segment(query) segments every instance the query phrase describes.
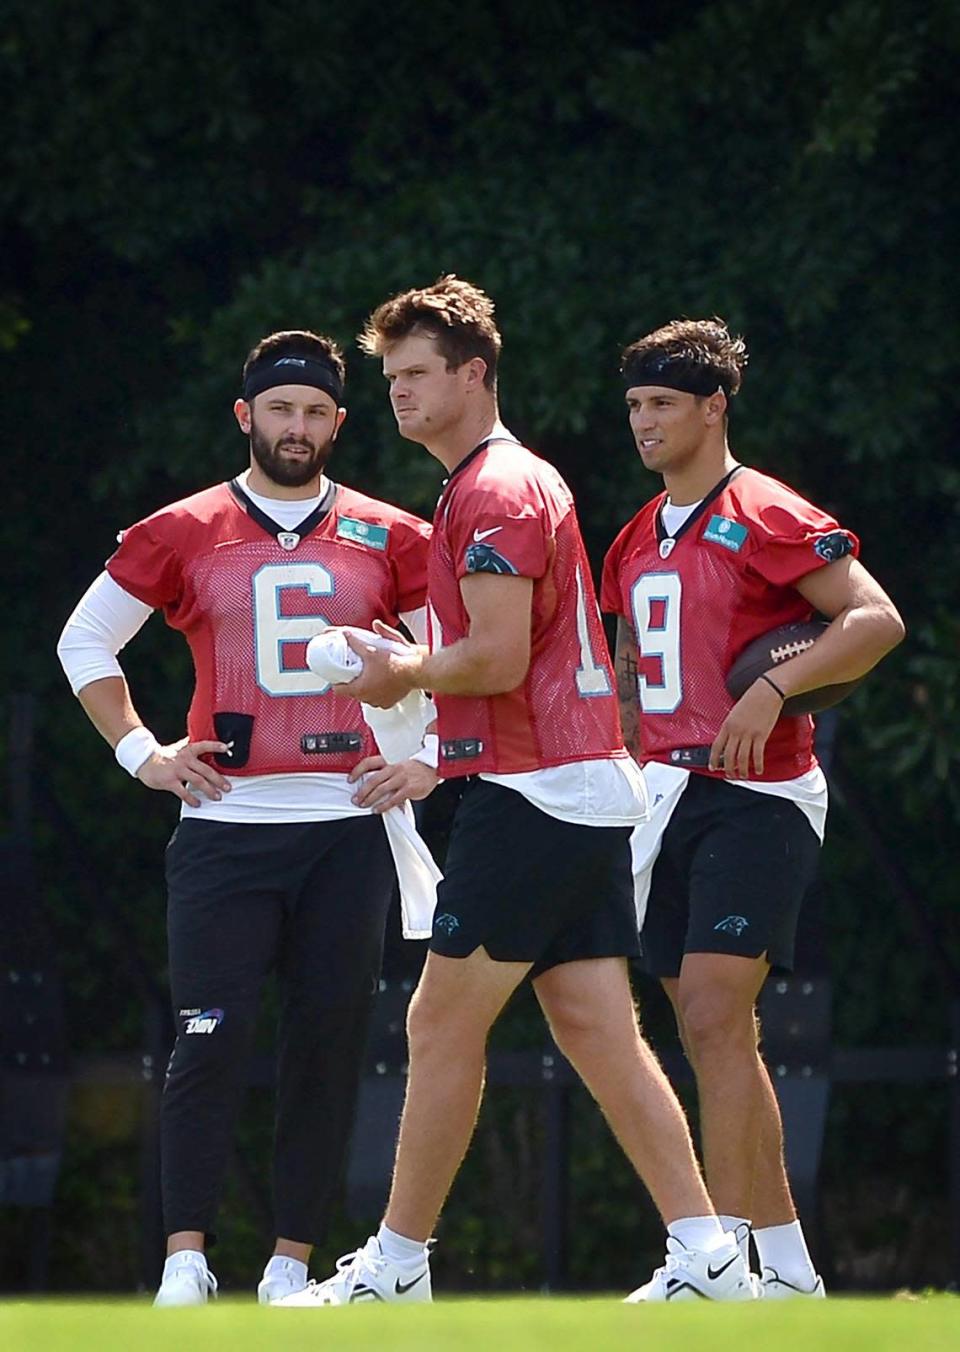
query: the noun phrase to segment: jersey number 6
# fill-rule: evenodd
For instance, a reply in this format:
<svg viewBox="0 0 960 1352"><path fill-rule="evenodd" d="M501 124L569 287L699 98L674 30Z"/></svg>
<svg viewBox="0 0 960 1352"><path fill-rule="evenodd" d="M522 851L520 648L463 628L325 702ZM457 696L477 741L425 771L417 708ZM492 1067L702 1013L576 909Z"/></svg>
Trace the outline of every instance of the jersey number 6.
<svg viewBox="0 0 960 1352"><path fill-rule="evenodd" d="M330 625L330 620L319 614L284 615L282 601L284 593L293 590L306 593L312 597L332 596L336 588L330 572L318 563L264 564L252 578L254 645L256 679L261 689L273 696L325 694L331 687L306 668L284 669L284 649L291 644L304 645Z"/></svg>

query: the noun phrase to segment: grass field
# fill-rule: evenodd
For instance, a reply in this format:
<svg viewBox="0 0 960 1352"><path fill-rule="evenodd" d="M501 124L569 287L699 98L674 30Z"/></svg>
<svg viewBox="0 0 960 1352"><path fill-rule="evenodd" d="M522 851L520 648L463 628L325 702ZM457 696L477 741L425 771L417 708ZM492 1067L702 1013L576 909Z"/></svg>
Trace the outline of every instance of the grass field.
<svg viewBox="0 0 960 1352"><path fill-rule="evenodd" d="M960 1297L942 1295L920 1298L831 1299L826 1302L721 1307L697 1302L680 1306L624 1307L616 1299L530 1298L443 1299L431 1307L360 1306L342 1310L284 1311L260 1308L234 1297L202 1310L153 1311L147 1298L110 1301L10 1300L0 1303L0 1349L6 1352L248 1352L322 1349L326 1352L450 1352L605 1352L616 1349L643 1352L746 1352L751 1348L782 1352L956 1352L960 1347Z"/></svg>

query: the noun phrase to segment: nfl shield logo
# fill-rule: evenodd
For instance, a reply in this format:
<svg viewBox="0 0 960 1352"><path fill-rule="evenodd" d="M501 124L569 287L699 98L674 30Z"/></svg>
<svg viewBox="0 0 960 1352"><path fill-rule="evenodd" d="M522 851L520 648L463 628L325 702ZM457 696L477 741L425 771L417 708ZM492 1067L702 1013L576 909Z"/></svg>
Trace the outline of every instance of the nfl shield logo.
<svg viewBox="0 0 960 1352"><path fill-rule="evenodd" d="M284 550L291 551L295 550L300 542L300 535L294 532L278 532L277 537L278 542Z"/></svg>
<svg viewBox="0 0 960 1352"><path fill-rule="evenodd" d="M659 548L659 552L661 559L667 559L671 553L676 543L675 538L669 537L660 541Z"/></svg>

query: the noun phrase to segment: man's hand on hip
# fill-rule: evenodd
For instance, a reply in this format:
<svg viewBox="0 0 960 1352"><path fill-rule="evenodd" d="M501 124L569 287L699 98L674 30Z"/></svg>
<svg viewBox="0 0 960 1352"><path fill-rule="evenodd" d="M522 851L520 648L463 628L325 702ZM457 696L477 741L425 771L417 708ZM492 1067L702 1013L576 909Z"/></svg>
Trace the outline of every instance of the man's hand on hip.
<svg viewBox="0 0 960 1352"><path fill-rule="evenodd" d="M200 758L207 754L229 754L229 747L221 741L205 741L191 742L186 737L179 742L161 747L150 756L139 769L136 777L149 788L170 792L192 807L201 807L200 794L213 801L219 801L223 794L230 791L230 784L227 778L212 766Z"/></svg>
<svg viewBox="0 0 960 1352"><path fill-rule="evenodd" d="M419 760L408 760L389 765L381 755L364 758L350 773L349 781L359 785L352 801L358 806L372 809L378 815L408 800L418 801L427 797L440 780L436 771Z"/></svg>

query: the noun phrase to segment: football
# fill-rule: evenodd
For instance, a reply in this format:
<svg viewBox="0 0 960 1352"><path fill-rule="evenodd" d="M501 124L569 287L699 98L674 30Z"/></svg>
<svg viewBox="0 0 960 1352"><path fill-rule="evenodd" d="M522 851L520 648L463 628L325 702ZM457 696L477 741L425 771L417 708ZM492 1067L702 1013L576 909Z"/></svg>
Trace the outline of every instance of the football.
<svg viewBox="0 0 960 1352"><path fill-rule="evenodd" d="M809 648L828 627L827 621L813 620L780 626L751 642L738 656L727 674L726 684L729 694L737 700L764 672L774 673L777 666ZM824 686L792 696L784 702L783 715L794 716L815 713L833 706L857 688L864 678L860 677L852 681Z"/></svg>

